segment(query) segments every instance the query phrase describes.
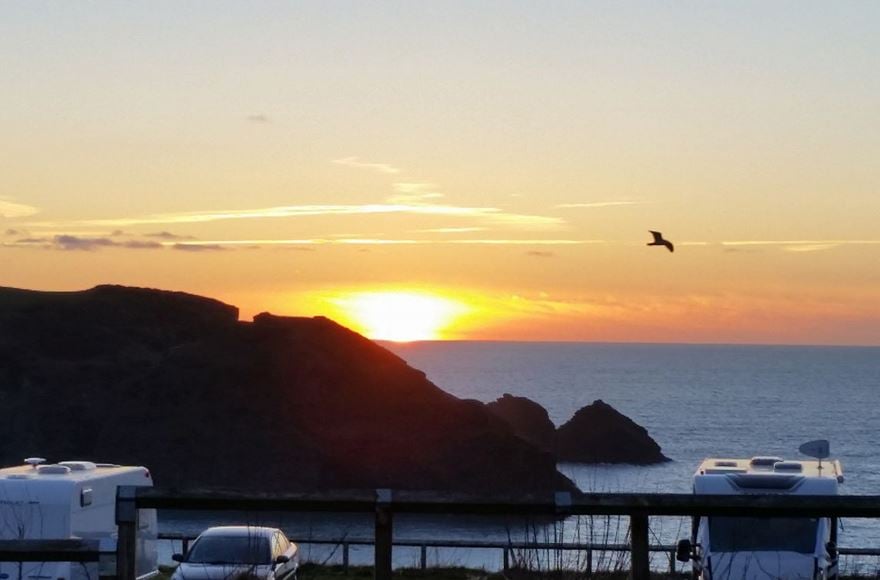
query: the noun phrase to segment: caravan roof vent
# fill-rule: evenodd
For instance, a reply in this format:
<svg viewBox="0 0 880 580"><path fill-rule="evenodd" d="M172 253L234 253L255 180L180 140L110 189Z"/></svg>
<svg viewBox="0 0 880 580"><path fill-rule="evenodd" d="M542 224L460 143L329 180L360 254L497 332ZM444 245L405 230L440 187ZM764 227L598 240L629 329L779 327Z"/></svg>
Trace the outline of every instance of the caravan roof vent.
<svg viewBox="0 0 880 580"><path fill-rule="evenodd" d="M67 466L52 464L47 465L41 465L37 467L37 473L40 475L65 475L70 473L71 469Z"/></svg>
<svg viewBox="0 0 880 580"><path fill-rule="evenodd" d="M781 461L776 463L775 463L773 467L775 472L798 473L803 472L803 466L800 462L794 461Z"/></svg>
<svg viewBox="0 0 880 580"><path fill-rule="evenodd" d="M30 465L35 468L39 465L45 463L46 459L39 457L30 457L25 459L24 458L24 463Z"/></svg>
<svg viewBox="0 0 880 580"><path fill-rule="evenodd" d="M750 465L753 467L760 467L771 468L777 463L783 461L783 458L775 456L756 456L750 459Z"/></svg>
<svg viewBox="0 0 880 580"><path fill-rule="evenodd" d="M729 460L717 460L713 463L715 467L720 467L733 468L738 467L737 461Z"/></svg>
<svg viewBox="0 0 880 580"><path fill-rule="evenodd" d="M94 470L98 467L95 463L86 461L64 461L59 463L59 465L67 467L72 471L89 471Z"/></svg>
<svg viewBox="0 0 880 580"><path fill-rule="evenodd" d="M705 470L705 474L710 475L724 474L741 473L747 473L746 469L735 467L721 467L717 468L709 468Z"/></svg>

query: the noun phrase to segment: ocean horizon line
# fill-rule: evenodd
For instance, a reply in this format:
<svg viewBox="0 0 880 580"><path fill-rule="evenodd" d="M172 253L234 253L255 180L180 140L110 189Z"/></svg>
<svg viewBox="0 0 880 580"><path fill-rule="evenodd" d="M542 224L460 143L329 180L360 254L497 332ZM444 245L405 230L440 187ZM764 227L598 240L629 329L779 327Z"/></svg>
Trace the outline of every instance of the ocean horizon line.
<svg viewBox="0 0 880 580"><path fill-rule="evenodd" d="M691 347L725 347L762 348L811 349L815 348L828 349L843 349L880 350L880 344L832 344L810 343L780 343L718 342L660 342L638 341L596 341L574 340L519 340L497 339L437 339L402 341L372 339L376 344L397 346L439 344L495 344L512 345L516 344L614 346Z"/></svg>

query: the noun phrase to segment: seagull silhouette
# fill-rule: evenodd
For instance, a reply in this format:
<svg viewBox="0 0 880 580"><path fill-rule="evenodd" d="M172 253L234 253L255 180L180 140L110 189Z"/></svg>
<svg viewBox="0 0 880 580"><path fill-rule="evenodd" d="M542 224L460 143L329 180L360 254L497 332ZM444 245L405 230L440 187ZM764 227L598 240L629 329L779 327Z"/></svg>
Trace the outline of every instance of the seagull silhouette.
<svg viewBox="0 0 880 580"><path fill-rule="evenodd" d="M649 232L653 235L654 241L645 245L652 246L665 246L670 252L674 252L674 245L669 241L664 239L661 232L649 230Z"/></svg>

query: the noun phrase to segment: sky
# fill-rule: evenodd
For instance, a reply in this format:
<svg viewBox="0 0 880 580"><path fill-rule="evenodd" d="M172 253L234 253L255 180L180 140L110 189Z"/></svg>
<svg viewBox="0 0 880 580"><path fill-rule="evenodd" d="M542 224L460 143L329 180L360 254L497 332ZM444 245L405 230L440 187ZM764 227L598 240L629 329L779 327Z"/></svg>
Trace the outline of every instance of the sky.
<svg viewBox="0 0 880 580"><path fill-rule="evenodd" d="M376 338L880 345L880 4L873 2L218 2L6 2L0 33L0 285L63 292L109 283L188 291L236 304L245 320L262 311L288 315L326 315ZM647 245L656 229L675 244L675 253Z"/></svg>

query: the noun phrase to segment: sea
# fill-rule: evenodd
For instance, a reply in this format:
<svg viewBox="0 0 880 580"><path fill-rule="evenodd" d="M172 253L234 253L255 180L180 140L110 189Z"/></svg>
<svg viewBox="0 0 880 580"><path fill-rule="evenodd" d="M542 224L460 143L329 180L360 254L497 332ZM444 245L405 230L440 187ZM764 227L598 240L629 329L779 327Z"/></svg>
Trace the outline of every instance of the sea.
<svg viewBox="0 0 880 580"><path fill-rule="evenodd" d="M693 471L704 457L747 457L770 454L797 460L799 444L814 439L829 439L833 457L842 462L845 478L842 493L880 495L880 348L856 347L490 342L442 342L382 343L441 388L461 398L490 402L506 393L526 397L543 405L556 426L566 422L578 409L600 398L645 428L673 461L653 466L560 464L559 468L583 490L593 492L691 492ZM410 516L395 519L395 538L405 540L521 540L626 543L626 518L545 523L502 521L480 518ZM273 516L247 515L250 521L280 526L298 539L331 537L366 538L372 534L372 520L343 515L290 514ZM430 551L429 565L457 565L498 569L501 563L499 550L437 548ZM880 521L848 519L843 520L838 545L849 547L880 547ZM689 535L690 522L679 518L652 518L651 543L670 544ZM196 531L219 520L211 515L171 514L159 518L163 531ZM304 557L321 562L339 562L339 548L302 544ZM860 558L842 562L844 570L875 574L880 565L877 558ZM396 566L416 565L419 549L396 548L394 558ZM351 563L370 563L371 547L352 548ZM620 565L621 553L600 554L594 564ZM582 555L568 554L557 566L580 566ZM553 555L519 555L538 559L540 565L551 566ZM669 565L664 554L656 554L651 564L659 569Z"/></svg>

